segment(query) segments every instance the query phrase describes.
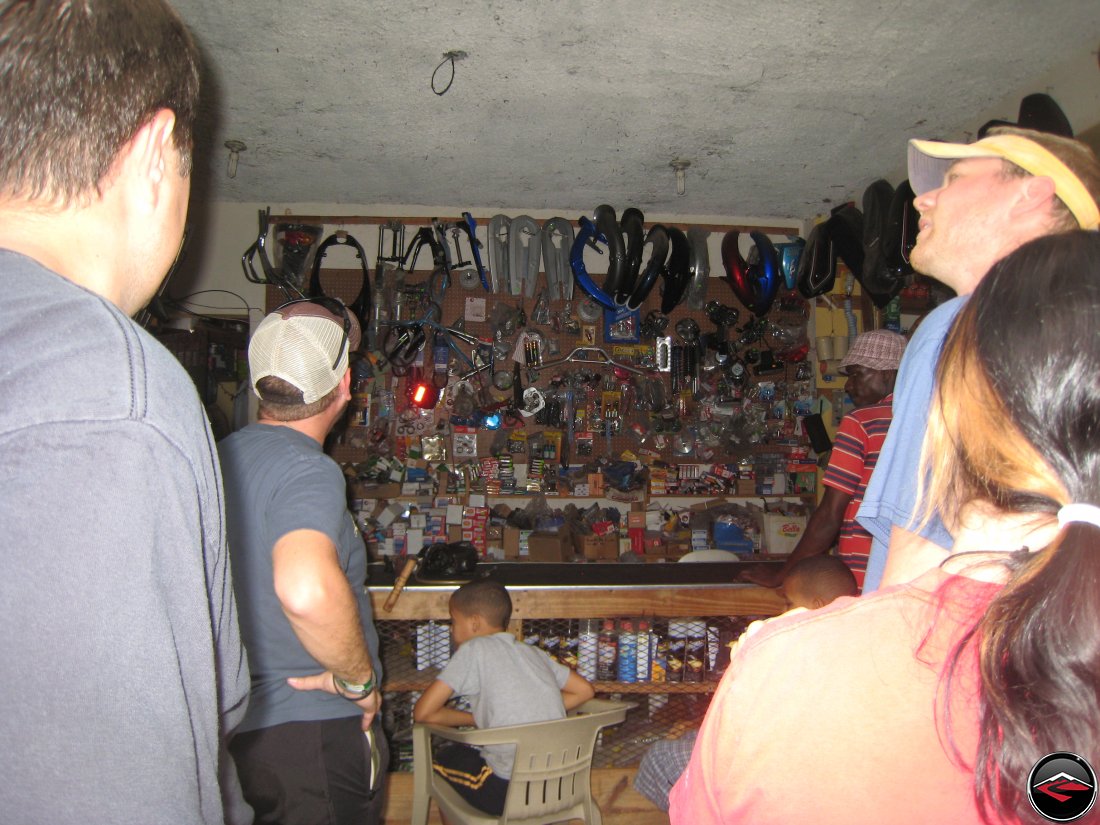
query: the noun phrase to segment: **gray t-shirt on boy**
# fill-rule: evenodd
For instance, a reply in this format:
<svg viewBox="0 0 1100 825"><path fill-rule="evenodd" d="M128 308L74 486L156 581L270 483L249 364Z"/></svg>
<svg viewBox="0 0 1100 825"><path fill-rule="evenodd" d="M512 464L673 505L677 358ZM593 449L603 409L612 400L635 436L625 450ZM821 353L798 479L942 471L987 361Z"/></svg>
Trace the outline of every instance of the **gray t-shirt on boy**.
<svg viewBox="0 0 1100 825"><path fill-rule="evenodd" d="M476 726L480 729L538 722L564 718L565 712L561 692L570 674L570 668L554 661L543 651L520 641L508 632L499 632L492 635L472 638L461 645L441 672L438 678L470 702ZM515 752L514 744L480 747L483 757L493 772L505 780L510 778Z"/></svg>

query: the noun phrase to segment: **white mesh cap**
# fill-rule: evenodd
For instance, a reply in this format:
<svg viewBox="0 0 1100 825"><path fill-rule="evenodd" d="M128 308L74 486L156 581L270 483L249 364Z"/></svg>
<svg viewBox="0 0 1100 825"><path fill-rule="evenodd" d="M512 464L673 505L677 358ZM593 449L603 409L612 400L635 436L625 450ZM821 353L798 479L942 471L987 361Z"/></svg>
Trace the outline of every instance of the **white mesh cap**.
<svg viewBox="0 0 1100 825"><path fill-rule="evenodd" d="M344 335L344 319L316 303L301 300L279 308L264 318L253 335L248 348L251 383L254 392L261 397L256 385L264 377L272 376L283 380L302 392L304 403L309 404L319 400L336 387L348 368L350 351L358 349L360 334L359 325L353 313L347 311L350 322L347 345L343 347Z"/></svg>

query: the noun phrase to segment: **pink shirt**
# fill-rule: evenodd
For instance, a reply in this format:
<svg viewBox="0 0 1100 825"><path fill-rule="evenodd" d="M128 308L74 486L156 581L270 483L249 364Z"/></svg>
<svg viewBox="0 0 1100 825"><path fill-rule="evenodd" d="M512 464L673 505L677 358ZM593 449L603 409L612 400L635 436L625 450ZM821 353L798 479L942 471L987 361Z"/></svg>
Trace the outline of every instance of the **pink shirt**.
<svg viewBox="0 0 1100 825"><path fill-rule="evenodd" d="M817 825L868 823L964 825L981 822L974 799L972 771L952 760L937 731L935 705L944 663L961 631L979 617L1000 587L935 571L910 584L893 587L864 598L841 598L826 608L774 620L741 644L710 705L688 767L670 795L672 825L705 825L709 823L813 823ZM977 741L976 668L971 655L957 671L951 705L954 742L971 764ZM944 602L932 593L945 583L949 585Z"/></svg>

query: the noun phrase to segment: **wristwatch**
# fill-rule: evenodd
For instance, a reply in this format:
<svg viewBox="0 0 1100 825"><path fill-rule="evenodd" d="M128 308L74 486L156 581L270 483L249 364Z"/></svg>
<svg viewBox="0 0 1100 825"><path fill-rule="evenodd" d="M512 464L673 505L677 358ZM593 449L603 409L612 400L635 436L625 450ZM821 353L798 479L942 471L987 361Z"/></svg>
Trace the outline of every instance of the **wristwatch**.
<svg viewBox="0 0 1100 825"><path fill-rule="evenodd" d="M355 702L366 698L374 691L375 687L373 674L365 683L359 684L351 683L339 677L334 672L333 677L333 681L336 692L345 698Z"/></svg>

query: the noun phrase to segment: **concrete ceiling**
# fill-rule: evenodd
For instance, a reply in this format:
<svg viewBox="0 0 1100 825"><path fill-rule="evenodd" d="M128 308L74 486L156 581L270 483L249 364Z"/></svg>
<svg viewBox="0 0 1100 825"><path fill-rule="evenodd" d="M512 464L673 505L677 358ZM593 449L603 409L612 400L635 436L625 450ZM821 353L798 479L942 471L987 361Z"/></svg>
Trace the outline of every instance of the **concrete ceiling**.
<svg viewBox="0 0 1100 825"><path fill-rule="evenodd" d="M549 209L574 218L604 202L654 213L810 218L855 197L876 177L904 178L904 142L912 136L963 139L990 116L1016 120L1019 97L1036 81L1073 57L1091 55L1092 74L1081 78L1092 101L1100 99L1095 52L1100 41L1100 18L1095 0L884 0L743 2L739 0L521 2L517 0L173 0L206 54L207 72L196 195L231 202L345 204L452 205L477 211ZM449 91L437 96L431 88L433 72L448 50L462 50ZM245 142L235 179L227 178L227 138ZM671 160L688 160L685 197L677 197ZM1080 132L1100 122L1100 107L1092 107L1090 122L1073 122ZM451 75L449 62L436 73L436 89L445 86Z"/></svg>

